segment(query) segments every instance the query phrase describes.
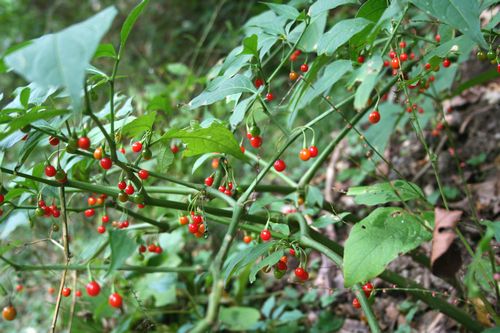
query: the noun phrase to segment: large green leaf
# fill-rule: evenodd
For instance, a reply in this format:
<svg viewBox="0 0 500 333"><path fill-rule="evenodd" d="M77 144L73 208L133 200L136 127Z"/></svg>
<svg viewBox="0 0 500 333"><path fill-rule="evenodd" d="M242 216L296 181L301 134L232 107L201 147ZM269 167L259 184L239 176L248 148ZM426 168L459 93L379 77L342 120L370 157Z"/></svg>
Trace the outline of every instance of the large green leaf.
<svg viewBox="0 0 500 333"><path fill-rule="evenodd" d="M345 244L344 259L344 278L346 287L350 287L357 283L367 281L379 275L391 261L398 257L398 255L403 254L417 247L425 241L429 241L432 237L432 233L425 228L417 218L400 208L388 207L383 207L375 210L369 215L353 227ZM425 220L429 226L431 221Z"/></svg>
<svg viewBox="0 0 500 333"><path fill-rule="evenodd" d="M371 94L371 93L377 82L378 75L383 65L383 61L380 55L377 54L369 58L359 69L357 75L356 80L361 82L355 93L354 107L357 109L361 109L366 106L366 104Z"/></svg>
<svg viewBox="0 0 500 333"><path fill-rule="evenodd" d="M246 159L246 158L241 151L238 143L235 139L233 133L220 123L213 121L209 127L204 128L199 126L182 129L171 129L162 136L162 140L179 139L188 146L184 153L185 156L193 156L208 153L216 152L230 154L239 159Z"/></svg>
<svg viewBox="0 0 500 333"><path fill-rule="evenodd" d="M319 54L323 54L332 55L337 49L348 41L353 36L357 33L364 29L371 22L363 18L355 18L343 20L334 25L330 30L323 35L319 41L317 49Z"/></svg>
<svg viewBox="0 0 500 333"><path fill-rule="evenodd" d="M428 14L433 16L455 28L479 44L482 48L487 49L488 45L481 31L479 16L480 17L479 2L474 0L446 0L432 1L410 0L413 4Z"/></svg>
<svg viewBox="0 0 500 333"><path fill-rule="evenodd" d="M376 205L391 202L407 201L424 197L422 190L416 184L401 180L397 180L390 182L379 183L368 186L358 186L349 188L347 195L354 196L354 199L357 204L372 205ZM395 189L399 194L399 196L395 194Z"/></svg>
<svg viewBox="0 0 500 333"><path fill-rule="evenodd" d="M294 7L289 5L281 4L269 3L265 3L267 6L277 14L288 19L295 20L299 15L300 14L298 10Z"/></svg>
<svg viewBox="0 0 500 333"><path fill-rule="evenodd" d="M32 41L29 45L14 52L5 57L5 61L8 66L27 80L47 89L55 87L65 88L72 100L74 110L80 110L85 71L97 48L101 39L109 28L117 12L113 6L108 8L83 22L76 24L57 33L45 35Z"/></svg>
<svg viewBox="0 0 500 333"><path fill-rule="evenodd" d="M127 231L121 230L109 230L109 239L111 250L111 261L108 272L115 270L124 264L128 257L137 249L137 245L132 239L127 236Z"/></svg>
<svg viewBox="0 0 500 333"><path fill-rule="evenodd" d="M238 74L233 77L228 79L227 77L219 77L213 80L206 89L206 90L189 102L189 108L194 109L205 105L209 105L221 100L230 95L247 92L248 93L255 93L256 89L248 77Z"/></svg>
<svg viewBox="0 0 500 333"><path fill-rule="evenodd" d="M244 331L252 329L257 323L260 317L260 313L257 309L249 307L238 307L221 307L219 314L219 321L225 325L226 325L228 330L233 331Z"/></svg>
<svg viewBox="0 0 500 333"><path fill-rule="evenodd" d="M325 11L327 11L335 8L342 5L349 4L357 4L357 0L318 0L311 5L308 12L310 16L315 16Z"/></svg>
<svg viewBox="0 0 500 333"><path fill-rule="evenodd" d="M351 38L350 43L350 47L359 47L372 42L367 37L373 29L373 25L377 23L380 18L383 14L387 7L387 0L369 0L363 4L357 12L356 17L361 17L373 22L373 24L368 25L361 31Z"/></svg>
<svg viewBox="0 0 500 333"><path fill-rule="evenodd" d="M274 252L270 255L266 257L259 262L252 266L249 277L249 282L251 283L255 282L256 278L256 274L262 269L267 266L272 266L278 262L281 258L283 256L284 252L283 250L279 250Z"/></svg>
<svg viewBox="0 0 500 333"><path fill-rule="evenodd" d="M138 136L147 131L152 129L152 127L156 118L156 112L150 112L146 114L141 116L140 116L124 126L122 129L122 135L126 137L134 137Z"/></svg>
<svg viewBox="0 0 500 333"><path fill-rule="evenodd" d="M130 13L127 17L122 27L120 34L120 49L121 51L124 47L131 31L140 14L142 13L149 1L150 0L142 0Z"/></svg>

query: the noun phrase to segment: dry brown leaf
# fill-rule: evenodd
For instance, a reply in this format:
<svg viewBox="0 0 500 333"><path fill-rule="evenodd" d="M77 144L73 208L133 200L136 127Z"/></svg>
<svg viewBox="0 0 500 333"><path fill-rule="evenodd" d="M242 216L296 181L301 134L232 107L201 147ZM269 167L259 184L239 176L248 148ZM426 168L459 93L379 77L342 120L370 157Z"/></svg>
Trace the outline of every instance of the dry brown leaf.
<svg viewBox="0 0 500 333"><path fill-rule="evenodd" d="M433 239L431 253L431 268L434 275L442 277L453 277L460 267L462 263L460 252L458 247L454 242L456 235L454 230L462 215L462 211L449 211L435 207L435 223L433 235Z"/></svg>
<svg viewBox="0 0 500 333"><path fill-rule="evenodd" d="M478 321L482 324L488 327L492 327L492 323L490 320L489 315L487 311L484 303L480 298L476 297L471 299L471 301L474 307Z"/></svg>

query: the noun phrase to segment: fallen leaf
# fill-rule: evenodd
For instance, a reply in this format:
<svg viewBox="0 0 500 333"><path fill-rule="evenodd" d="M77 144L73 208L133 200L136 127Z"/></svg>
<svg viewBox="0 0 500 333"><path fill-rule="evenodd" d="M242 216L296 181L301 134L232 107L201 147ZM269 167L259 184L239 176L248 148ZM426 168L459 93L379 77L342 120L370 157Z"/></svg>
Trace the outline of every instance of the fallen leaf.
<svg viewBox="0 0 500 333"><path fill-rule="evenodd" d="M459 248L454 242L456 237L455 230L454 230L462 215L462 211L449 211L439 208L435 208L435 223L433 235L433 239L431 253L431 268L434 275L441 277L453 277L462 264L462 261Z"/></svg>

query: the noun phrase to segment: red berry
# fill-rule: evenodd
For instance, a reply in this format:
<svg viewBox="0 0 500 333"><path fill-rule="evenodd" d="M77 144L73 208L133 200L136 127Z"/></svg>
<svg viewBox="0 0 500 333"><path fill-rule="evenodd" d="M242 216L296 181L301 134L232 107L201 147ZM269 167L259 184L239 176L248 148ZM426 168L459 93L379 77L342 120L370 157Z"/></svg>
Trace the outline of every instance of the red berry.
<svg viewBox="0 0 500 333"><path fill-rule="evenodd" d="M299 157L302 161L306 161L310 159L310 152L307 148L303 148L299 153Z"/></svg>
<svg viewBox="0 0 500 333"><path fill-rule="evenodd" d="M402 53L400 56L400 60L403 61L403 62L408 60L408 55L406 53Z"/></svg>
<svg viewBox="0 0 500 333"><path fill-rule="evenodd" d="M138 203L140 204L137 204L137 206L140 210L141 209L145 208L145 205L142 203Z"/></svg>
<svg viewBox="0 0 500 333"><path fill-rule="evenodd" d="M298 57L299 56L300 56L302 52L300 52L302 51L298 49L296 50L295 50L293 54Z"/></svg>
<svg viewBox="0 0 500 333"><path fill-rule="evenodd" d="M148 251L151 252L156 252L156 245L154 244L150 244L148 247Z"/></svg>
<svg viewBox="0 0 500 333"><path fill-rule="evenodd" d="M318 154L318 148L315 146L310 146L309 149L310 157L313 158L317 156Z"/></svg>
<svg viewBox="0 0 500 333"><path fill-rule="evenodd" d="M396 52L392 50L392 51L389 52L389 57L392 59L396 58Z"/></svg>
<svg viewBox="0 0 500 333"><path fill-rule="evenodd" d="M438 33L435 37L436 42L439 43L440 43L441 39L441 37Z"/></svg>
<svg viewBox="0 0 500 333"><path fill-rule="evenodd" d="M296 54L292 54L290 57L290 61L292 62L296 61L298 56Z"/></svg>
<svg viewBox="0 0 500 333"><path fill-rule="evenodd" d="M23 289L24 288L23 285L19 284L20 285L16 285L16 290L17 292L21 292Z"/></svg>
<svg viewBox="0 0 500 333"><path fill-rule="evenodd" d="M286 271L287 269L287 265L286 263L282 261L278 261L276 268L281 271Z"/></svg>
<svg viewBox="0 0 500 333"><path fill-rule="evenodd" d="M227 185L228 189L231 190L233 189L233 183L231 182L230 181Z"/></svg>
<svg viewBox="0 0 500 333"><path fill-rule="evenodd" d="M77 297L81 297L82 296L82 292L79 290L78 289L75 293L75 294Z"/></svg>
<svg viewBox="0 0 500 333"><path fill-rule="evenodd" d="M290 248L289 250L289 254L293 256L295 256L295 254L296 254L294 249Z"/></svg>
<svg viewBox="0 0 500 333"><path fill-rule="evenodd" d="M135 191L135 190L132 184L129 184L125 189L125 193L129 194L127 195L132 195Z"/></svg>
<svg viewBox="0 0 500 333"><path fill-rule="evenodd" d="M112 162L110 158L109 157L105 157L101 159L100 162L101 167L106 170L110 169L112 165Z"/></svg>
<svg viewBox="0 0 500 333"><path fill-rule="evenodd" d="M224 193L226 189L225 187L226 186L220 185L218 189L219 192Z"/></svg>
<svg viewBox="0 0 500 333"><path fill-rule="evenodd" d="M426 63L424 66L426 70L430 70L431 68L431 67L430 63Z"/></svg>
<svg viewBox="0 0 500 333"><path fill-rule="evenodd" d="M105 226L101 225L97 227L97 229L98 233L102 234L105 233L106 229Z"/></svg>
<svg viewBox="0 0 500 333"><path fill-rule="evenodd" d="M194 224L199 224L203 222L203 216L201 215L193 215L192 218Z"/></svg>
<svg viewBox="0 0 500 333"><path fill-rule="evenodd" d="M390 64L391 63L387 60L384 60L383 65L384 67L388 67Z"/></svg>
<svg viewBox="0 0 500 333"><path fill-rule="evenodd" d="M268 93L267 93L265 97L267 101L272 101L274 99L274 95L270 92Z"/></svg>
<svg viewBox="0 0 500 333"><path fill-rule="evenodd" d="M429 78L430 83L431 82L435 81L435 78L432 74Z"/></svg>
<svg viewBox="0 0 500 333"><path fill-rule="evenodd" d="M121 190L124 190L127 186L126 182L124 181L120 181L117 186L119 186L117 187Z"/></svg>
<svg viewBox="0 0 500 333"><path fill-rule="evenodd" d="M400 48L404 49L405 47L406 49L406 42L405 41L401 41L399 44Z"/></svg>
<svg viewBox="0 0 500 333"><path fill-rule="evenodd" d="M252 237L248 235L245 235L243 239L243 242L247 244L248 244L252 241Z"/></svg>
<svg viewBox="0 0 500 333"><path fill-rule="evenodd" d="M451 61L447 58L446 57L443 61L443 67L447 68L448 67L451 65Z"/></svg>
<svg viewBox="0 0 500 333"><path fill-rule="evenodd" d="M260 238L264 241L269 241L271 238L271 232L269 230L265 229L263 229L260 234Z"/></svg>
<svg viewBox="0 0 500 333"><path fill-rule="evenodd" d="M200 224L191 223L188 225L188 229L190 233L195 234L197 231L198 233L199 225Z"/></svg>
<svg viewBox="0 0 500 333"><path fill-rule="evenodd" d="M92 208L85 210L84 213L86 217L90 217L94 216L95 212L96 211Z"/></svg>
<svg viewBox="0 0 500 333"><path fill-rule="evenodd" d="M500 73L500 63L498 64L497 65L497 72Z"/></svg>
<svg viewBox="0 0 500 333"><path fill-rule="evenodd" d="M132 145L132 151L136 153L138 153L142 150L143 146L141 142L134 142Z"/></svg>
<svg viewBox="0 0 500 333"><path fill-rule="evenodd" d="M410 60L413 60L415 58L415 54L412 52L411 51L409 58L410 56Z"/></svg>
<svg viewBox="0 0 500 333"><path fill-rule="evenodd" d="M67 287L66 287L64 288L63 288L62 292L62 296L66 297L70 296L71 292L71 289Z"/></svg>
<svg viewBox="0 0 500 333"><path fill-rule="evenodd" d="M115 292L109 296L108 302L110 306L117 308L120 308L122 305L122 298L119 294Z"/></svg>
<svg viewBox="0 0 500 333"><path fill-rule="evenodd" d="M87 150L90 148L91 143L89 138L87 137L82 137L78 139L78 146L80 149Z"/></svg>
<svg viewBox="0 0 500 333"><path fill-rule="evenodd" d="M224 192L224 194L228 195L226 196L231 196L232 194L231 190L230 189L226 189Z"/></svg>
<svg viewBox="0 0 500 333"><path fill-rule="evenodd" d="M255 148L259 148L262 144L262 138L260 136L256 136L251 138L250 137L250 142L251 146Z"/></svg>
<svg viewBox="0 0 500 333"><path fill-rule="evenodd" d="M109 216L107 215L102 216L102 220L101 218L102 223L108 223L109 221Z"/></svg>
<svg viewBox="0 0 500 333"><path fill-rule="evenodd" d="M123 154L126 154L126 152L124 148L122 147L120 149L119 147L119 151Z"/></svg>
<svg viewBox="0 0 500 333"><path fill-rule="evenodd" d="M309 278L309 274L301 267L297 267L294 272L296 277L301 280L304 281L305 281Z"/></svg>
<svg viewBox="0 0 500 333"><path fill-rule="evenodd" d="M212 186L214 179L214 178L210 176L204 179L206 180L204 181L206 186L210 186L208 187Z"/></svg>
<svg viewBox="0 0 500 333"><path fill-rule="evenodd" d="M143 179L144 180L148 178L149 176L149 172L147 170L141 169L138 173L139 178Z"/></svg>
<svg viewBox="0 0 500 333"><path fill-rule="evenodd" d="M51 177L55 176L56 172L57 172L55 167L51 165L47 165L45 168L45 174L47 177Z"/></svg>
<svg viewBox="0 0 500 333"><path fill-rule="evenodd" d="M361 308L361 304L359 302L357 298L354 298L352 302L353 307L357 309Z"/></svg>
<svg viewBox="0 0 500 333"><path fill-rule="evenodd" d="M46 205L45 201L43 200L39 200L38 202L38 206L41 207L45 207Z"/></svg>
<svg viewBox="0 0 500 333"><path fill-rule="evenodd" d="M279 159L275 161L274 165L274 169L279 172L284 171L286 169L286 165L284 161L280 159Z"/></svg>
<svg viewBox="0 0 500 333"><path fill-rule="evenodd" d="M242 144L240 147L240 151L243 153L245 153L245 148Z"/></svg>
<svg viewBox="0 0 500 333"><path fill-rule="evenodd" d="M254 83L255 87L258 88L264 85L264 81L262 80L263 79L257 78Z"/></svg>
<svg viewBox="0 0 500 333"><path fill-rule="evenodd" d="M163 252L162 247L158 245L155 250L155 253L160 254Z"/></svg>
<svg viewBox="0 0 500 333"><path fill-rule="evenodd" d="M50 137L49 138L49 144L53 146L57 146L58 145L60 141L59 142L59 138L52 136Z"/></svg>
<svg viewBox="0 0 500 333"><path fill-rule="evenodd" d="M179 147L176 145L172 145L170 149L171 149L171 152L175 154L179 151Z"/></svg>
<svg viewBox="0 0 500 333"><path fill-rule="evenodd" d="M309 68L307 64L303 64L300 66L300 70L303 72L307 72Z"/></svg>
<svg viewBox="0 0 500 333"><path fill-rule="evenodd" d="M361 55L359 55L357 59L357 62L361 64L362 63L364 63L365 59L365 57Z"/></svg>
<svg viewBox="0 0 500 333"><path fill-rule="evenodd" d="M371 124L375 124L379 122L380 120L380 113L376 110L371 112L368 119Z"/></svg>
<svg viewBox="0 0 500 333"><path fill-rule="evenodd" d="M53 217L56 218L60 217L60 211L58 210L53 210L52 213Z"/></svg>
<svg viewBox="0 0 500 333"><path fill-rule="evenodd" d="M146 250L146 246L141 244L138 250L140 254L141 253L145 253L147 249Z"/></svg>
<svg viewBox="0 0 500 333"><path fill-rule="evenodd" d="M120 223L120 228L128 228L129 224L128 220L126 220Z"/></svg>
<svg viewBox="0 0 500 333"><path fill-rule="evenodd" d="M391 67L394 69L398 69L399 67L399 60L397 58L393 58L391 61Z"/></svg>
<svg viewBox="0 0 500 333"><path fill-rule="evenodd" d="M93 297L97 296L100 292L101 289L99 284L97 282L93 280L86 285L86 290L88 295L92 297Z"/></svg>
<svg viewBox="0 0 500 333"><path fill-rule="evenodd" d="M368 282L364 285L363 285L362 289L364 292L366 296L366 297L370 297L371 294L373 290L373 285L369 282Z"/></svg>

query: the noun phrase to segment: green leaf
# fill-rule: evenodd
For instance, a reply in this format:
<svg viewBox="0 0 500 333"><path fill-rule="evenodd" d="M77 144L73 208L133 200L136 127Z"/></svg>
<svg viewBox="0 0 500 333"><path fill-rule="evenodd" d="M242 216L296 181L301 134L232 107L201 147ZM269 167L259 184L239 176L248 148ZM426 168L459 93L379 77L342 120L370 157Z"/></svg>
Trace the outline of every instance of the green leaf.
<svg viewBox="0 0 500 333"><path fill-rule="evenodd" d="M235 253L225 262L224 267L224 272L223 272L225 283L230 279L233 274L234 274L242 268L256 261L258 257L264 255L275 242L270 240L269 242L263 243L258 244L245 249L237 253Z"/></svg>
<svg viewBox="0 0 500 333"><path fill-rule="evenodd" d="M317 205L322 208L323 202L323 196L321 190L318 188L313 186L309 186L308 188L307 195L307 202L310 206Z"/></svg>
<svg viewBox="0 0 500 333"><path fill-rule="evenodd" d="M218 77L212 81L206 89L206 90L189 102L189 108L194 109L202 106L209 105L221 100L230 95L247 92L250 93L256 93L256 89L248 77L238 74L233 77L228 79L227 77Z"/></svg>
<svg viewBox="0 0 500 333"><path fill-rule="evenodd" d="M220 123L213 121L209 127L204 128L199 126L183 129L171 129L162 136L161 140L180 139L187 147L184 152L184 156L194 156L202 154L216 152L230 154L239 159L245 160L246 158L241 151L238 143L235 139L233 133Z"/></svg>
<svg viewBox="0 0 500 333"><path fill-rule="evenodd" d="M124 47L125 45L129 35L133 27L139 16L143 11L147 4L148 4L149 0L142 0L130 13L127 17L122 27L120 34L120 52Z"/></svg>
<svg viewBox="0 0 500 333"><path fill-rule="evenodd" d="M390 182L379 183L368 186L358 186L349 188L347 195L356 197L353 200L358 204L362 204L370 206L391 202L408 201L408 200L417 199L424 197L422 190L416 184L402 180L397 180ZM398 192L400 197L398 197L394 191L394 189Z"/></svg>
<svg viewBox="0 0 500 333"><path fill-rule="evenodd" d="M93 58L96 59L106 57L115 59L117 55L115 49L113 45L109 43L105 43L99 45L95 53Z"/></svg>
<svg viewBox="0 0 500 333"><path fill-rule="evenodd" d="M267 6L277 14L288 19L295 20L300 14L298 10L296 8L289 5L270 3L265 3Z"/></svg>
<svg viewBox="0 0 500 333"><path fill-rule="evenodd" d="M357 0L319 0L315 2L314 2L311 7L310 7L308 12L310 16L315 16L325 11L327 11L335 8L342 5L349 4L357 4Z"/></svg>
<svg viewBox="0 0 500 333"><path fill-rule="evenodd" d="M273 253L260 261L256 264L252 266L249 277L249 282L251 283L255 282L256 278L256 274L262 269L267 266L272 266L278 262L281 258L283 256L284 252L283 250L278 250Z"/></svg>
<svg viewBox="0 0 500 333"><path fill-rule="evenodd" d="M260 317L260 313L257 309L249 307L221 307L219 314L219 321L225 325L226 325L228 330L233 331L244 331L252 329L258 322Z"/></svg>
<svg viewBox="0 0 500 333"><path fill-rule="evenodd" d="M25 87L21 92L20 97L20 101L24 108L27 108L28 106L29 101L30 97L31 90L29 87Z"/></svg>
<svg viewBox="0 0 500 333"><path fill-rule="evenodd" d="M472 157L467 160L467 162L469 165L476 166L481 164L485 162L487 158L487 157L486 153L482 152L480 154L472 156Z"/></svg>
<svg viewBox="0 0 500 333"><path fill-rule="evenodd" d="M255 94L241 101L235 106L233 111L230 117L229 121L232 129L234 129L239 126L239 125L243 120L248 109L252 106L256 99L258 95L259 94Z"/></svg>
<svg viewBox="0 0 500 333"><path fill-rule="evenodd" d="M363 18L355 18L343 20L334 25L330 30L323 35L319 41L317 50L319 55L323 54L332 55L337 49L348 41L353 36L357 33L364 29L371 22Z"/></svg>
<svg viewBox="0 0 500 333"><path fill-rule="evenodd" d="M114 7L108 7L107 9L80 23L76 24L57 33L45 35L32 41L29 45L14 52L5 57L5 61L8 66L27 80L47 89L55 87L62 87L66 89L72 101L73 108L78 111L80 110L85 71L89 67L89 63L97 48L100 40L109 28L117 12Z"/></svg>
<svg viewBox="0 0 500 333"><path fill-rule="evenodd" d="M289 236L290 234L290 230L288 225L286 224L280 223L276 223L270 222L271 228L274 231L284 234L285 236Z"/></svg>
<svg viewBox="0 0 500 333"><path fill-rule="evenodd" d="M481 31L480 21L479 19L480 13L478 1L464 0L448 0L430 1L410 0L414 5L424 11L428 14L433 16L455 28L479 44L484 49L488 49L488 45Z"/></svg>
<svg viewBox="0 0 500 333"><path fill-rule="evenodd" d="M361 31L351 38L350 43L351 48L357 48L372 42L367 37L372 30L375 23L377 23L383 14L387 7L387 2L384 0L369 0L361 6L356 15L357 19L359 17L367 19L373 23L368 25Z"/></svg>
<svg viewBox="0 0 500 333"><path fill-rule="evenodd" d="M185 64L181 63L171 63L166 66L167 71L172 74L179 76L186 76L190 74L191 72L191 70Z"/></svg>
<svg viewBox="0 0 500 333"><path fill-rule="evenodd" d="M357 283L367 281L375 277L381 273L389 263L400 255L414 249L424 242L429 241L432 237L432 233L425 228L417 218L400 208L388 207L382 207L375 210L369 215L361 221L354 225L345 244L344 259L344 272L345 286L350 287ZM431 221L426 221L429 226Z"/></svg>
<svg viewBox="0 0 500 333"><path fill-rule="evenodd" d="M177 274L173 273L150 273L139 279L133 288L138 291L138 296L142 299L154 299L154 306L158 307L170 304L174 304L177 300L176 295L176 290Z"/></svg>
<svg viewBox="0 0 500 333"><path fill-rule="evenodd" d="M127 231L121 230L109 230L109 240L111 251L111 261L108 272L109 273L113 271L122 266L130 255L135 251L137 247L136 243L132 239L127 236Z"/></svg>
<svg viewBox="0 0 500 333"><path fill-rule="evenodd" d="M258 59L258 38L256 34L246 37L243 41L243 47L242 54L249 54L254 56Z"/></svg>
<svg viewBox="0 0 500 333"><path fill-rule="evenodd" d="M159 148L158 159L158 168L160 172L164 172L168 170L170 166L173 162L175 157L173 153L170 148L170 144L160 144L158 150Z"/></svg>
<svg viewBox="0 0 500 333"><path fill-rule="evenodd" d="M365 107L373 89L377 83L378 75L383 65L383 61L380 55L377 54L368 59L361 67L358 71L358 74L356 78L357 81L361 81L361 83L357 89L355 94L354 107L357 109L361 109Z"/></svg>
<svg viewBox="0 0 500 333"><path fill-rule="evenodd" d="M47 110L44 108L37 107L30 110L26 113L16 118L11 120L8 124L7 128L3 129L3 130L0 134L0 141L14 132L38 120L43 119L49 119L61 115L65 114L69 111L65 110Z"/></svg>
<svg viewBox="0 0 500 333"><path fill-rule="evenodd" d="M149 130L151 130L156 118L156 112L149 112L144 115L140 116L124 126L122 129L122 135L126 137L136 137L140 135Z"/></svg>

